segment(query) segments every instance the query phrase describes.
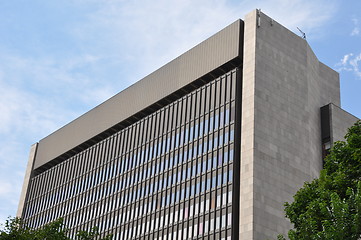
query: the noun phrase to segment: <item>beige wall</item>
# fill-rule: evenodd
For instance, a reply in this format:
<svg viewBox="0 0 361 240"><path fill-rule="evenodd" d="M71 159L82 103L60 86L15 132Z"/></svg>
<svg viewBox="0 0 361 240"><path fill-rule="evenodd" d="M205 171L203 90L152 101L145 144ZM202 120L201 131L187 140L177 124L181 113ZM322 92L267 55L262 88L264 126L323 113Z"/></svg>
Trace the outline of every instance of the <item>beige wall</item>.
<svg viewBox="0 0 361 240"><path fill-rule="evenodd" d="M243 102L241 159L240 236L240 240L263 239L276 239L277 234L286 233L291 226L284 216L283 205L285 201L292 201L292 197L304 182L317 177L322 166L322 159L320 119L320 108L330 102L339 104L339 83L338 74L318 61L307 42L262 13L258 16L257 10L245 16L243 92Z"/></svg>
<svg viewBox="0 0 361 240"><path fill-rule="evenodd" d="M330 103L331 128L331 140L332 142L339 141L343 141L349 127L350 127L359 120L358 118L345 111L338 106L331 104Z"/></svg>
<svg viewBox="0 0 361 240"><path fill-rule="evenodd" d="M24 178L24 180L20 197L18 208L16 216L18 217L22 217L22 214L26 197L28 190L31 175L34 163L38 145L38 143L36 143L31 146L31 147L29 155L28 162Z"/></svg>

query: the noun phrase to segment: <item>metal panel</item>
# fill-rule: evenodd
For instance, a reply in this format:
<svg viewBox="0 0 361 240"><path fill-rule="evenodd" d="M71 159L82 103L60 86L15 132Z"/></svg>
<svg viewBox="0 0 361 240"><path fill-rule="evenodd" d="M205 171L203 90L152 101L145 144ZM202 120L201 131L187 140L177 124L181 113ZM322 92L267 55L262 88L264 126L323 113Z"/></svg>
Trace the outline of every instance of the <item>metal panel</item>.
<svg viewBox="0 0 361 240"><path fill-rule="evenodd" d="M37 154L34 165L34 169L39 167L109 128L167 96L213 70L234 59L239 56L240 50L240 35L243 21L238 20L211 37L146 77L93 109L40 141Z"/></svg>

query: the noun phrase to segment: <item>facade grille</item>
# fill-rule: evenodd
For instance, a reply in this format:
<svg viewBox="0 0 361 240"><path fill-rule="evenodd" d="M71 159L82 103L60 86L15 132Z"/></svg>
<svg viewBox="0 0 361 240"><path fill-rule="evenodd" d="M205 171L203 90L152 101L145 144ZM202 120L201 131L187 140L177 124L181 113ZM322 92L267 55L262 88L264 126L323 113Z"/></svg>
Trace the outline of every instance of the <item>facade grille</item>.
<svg viewBox="0 0 361 240"><path fill-rule="evenodd" d="M98 226L102 234L114 234L116 239L231 239L233 214L232 210L235 152L235 124L237 69L233 69L225 74L199 87L187 94L125 128L118 131L105 139L31 178L28 196L23 213L24 220L32 227L37 228L60 217L64 218L65 223L70 229L70 234L74 235L77 230L88 230L94 226Z"/></svg>

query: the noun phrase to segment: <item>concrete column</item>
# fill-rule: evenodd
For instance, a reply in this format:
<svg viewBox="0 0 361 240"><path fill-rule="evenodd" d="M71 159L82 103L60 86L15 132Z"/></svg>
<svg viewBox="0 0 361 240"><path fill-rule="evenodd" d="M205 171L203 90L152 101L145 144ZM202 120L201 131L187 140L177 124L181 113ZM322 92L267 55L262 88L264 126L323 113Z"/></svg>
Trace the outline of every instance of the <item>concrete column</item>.
<svg viewBox="0 0 361 240"><path fill-rule="evenodd" d="M22 190L20 197L18 208L16 216L18 217L22 217L24 206L28 190L32 171L35 159L38 145L38 143L36 143L31 146L31 147L29 155L28 162L24 179Z"/></svg>

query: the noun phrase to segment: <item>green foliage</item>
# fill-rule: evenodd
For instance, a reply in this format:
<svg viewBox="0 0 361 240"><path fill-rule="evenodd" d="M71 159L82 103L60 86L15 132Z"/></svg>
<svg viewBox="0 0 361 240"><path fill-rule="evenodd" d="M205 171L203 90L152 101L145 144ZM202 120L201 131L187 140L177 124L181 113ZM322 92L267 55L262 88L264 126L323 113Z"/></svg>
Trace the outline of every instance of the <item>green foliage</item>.
<svg viewBox="0 0 361 240"><path fill-rule="evenodd" d="M3 240L21 240L34 239L34 231L24 225L21 219L17 218L13 219L10 219L5 222L3 230L0 230L0 239Z"/></svg>
<svg viewBox="0 0 361 240"><path fill-rule="evenodd" d="M59 219L43 226L43 227L36 230L34 230L35 235L35 239L64 240L66 240L71 239L66 236L67 230L64 225L63 223L63 219L61 218Z"/></svg>
<svg viewBox="0 0 361 240"><path fill-rule="evenodd" d="M45 225L38 229L32 229L27 226L20 218L14 218L6 221L3 229L0 229L0 240L73 240L67 236L68 229L65 226L62 218L50 223ZM88 240L99 239L99 236L98 228L94 227L90 232L82 231L78 231L76 235L76 240ZM113 235L108 235L104 238L102 238L99 240L111 240Z"/></svg>
<svg viewBox="0 0 361 240"><path fill-rule="evenodd" d="M294 225L294 229L290 230L288 234L289 239L294 240L354 240L361 239L361 123L359 120L355 125L351 127L345 137L346 141L336 143L325 160L325 164L319 178L314 180L310 183L306 182L302 188L298 191L294 197L294 202L285 204L285 209L286 215ZM286 239L281 235L277 239Z"/></svg>
<svg viewBox="0 0 361 240"><path fill-rule="evenodd" d="M91 240L96 239L97 236L99 236L98 228L97 227L93 227L90 232L82 231L78 231L77 236L79 240ZM107 235L106 237L101 239L102 240L110 240L112 239L112 235Z"/></svg>

